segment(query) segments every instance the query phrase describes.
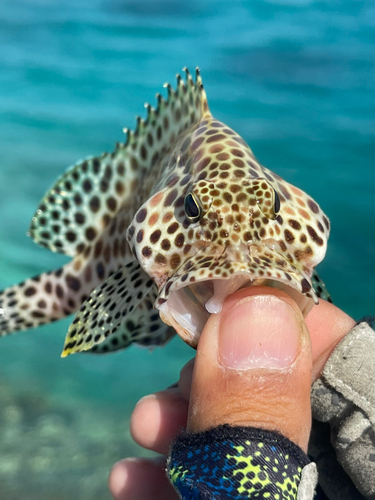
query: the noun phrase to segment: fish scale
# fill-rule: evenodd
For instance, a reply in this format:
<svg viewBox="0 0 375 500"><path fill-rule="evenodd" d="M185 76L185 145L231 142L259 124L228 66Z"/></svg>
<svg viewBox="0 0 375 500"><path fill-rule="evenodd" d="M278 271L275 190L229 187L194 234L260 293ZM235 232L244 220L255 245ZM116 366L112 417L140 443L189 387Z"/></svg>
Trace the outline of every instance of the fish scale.
<svg viewBox="0 0 375 500"><path fill-rule="evenodd" d="M30 235L39 245L73 257L72 261L59 270L46 273L4 290L0 295L0 334L4 335L55 320L77 311L67 335L62 356L77 352L111 352L135 343L145 346L162 345L177 332L190 346L196 346L203 327L209 315L220 311L226 296L241 287L263 285L282 288L295 299L305 315L320 296L330 300L327 290L314 270L325 254L329 230L329 221L315 201L306 194L260 164L247 144L234 130L214 118L209 109L199 70L194 81L186 69L186 81L178 75L176 91L167 83L168 99L157 94L157 108L147 105L147 119L138 118L135 132L125 129L127 138L125 144L117 144L114 152L81 161L67 171L44 196L31 222Z"/></svg>

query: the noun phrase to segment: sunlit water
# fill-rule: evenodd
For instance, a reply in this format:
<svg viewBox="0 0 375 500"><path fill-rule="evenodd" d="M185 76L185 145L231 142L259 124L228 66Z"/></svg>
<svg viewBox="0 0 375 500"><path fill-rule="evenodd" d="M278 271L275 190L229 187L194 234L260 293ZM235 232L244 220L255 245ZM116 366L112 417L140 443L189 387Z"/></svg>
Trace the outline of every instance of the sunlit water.
<svg viewBox="0 0 375 500"><path fill-rule="evenodd" d="M29 221L43 193L64 170L78 159L112 149L115 142L123 140L122 127L133 126L146 101L155 102L154 95L185 65L193 69L200 65L212 113L241 134L263 164L311 194L331 218L332 232L326 259L319 270L337 304L356 318L374 312L375 232L374 228L375 134L375 10L373 2L292 0L288 1L140 0L1 0L0 5L0 203L2 215L0 229L0 289L56 266L68 260L38 247L26 237ZM137 452L127 431L131 409L140 396L171 384L193 352L178 339L152 353L136 348L103 357L80 355L59 359L69 319L49 326L0 340L0 499L63 500L74 498L98 500L109 498L105 483L110 464L123 456Z"/></svg>

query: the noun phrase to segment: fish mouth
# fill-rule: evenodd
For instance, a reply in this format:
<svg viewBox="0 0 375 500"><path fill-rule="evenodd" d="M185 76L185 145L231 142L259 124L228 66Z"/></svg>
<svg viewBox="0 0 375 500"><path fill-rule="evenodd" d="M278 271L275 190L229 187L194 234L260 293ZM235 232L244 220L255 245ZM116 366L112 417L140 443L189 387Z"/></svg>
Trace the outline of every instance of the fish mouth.
<svg viewBox="0 0 375 500"><path fill-rule="evenodd" d="M309 275L299 270L283 256L265 247L260 249L257 245L254 249L250 247L245 259L238 260L239 253L235 256L231 256L225 253L218 257L200 253L191 258L180 267L174 275L167 279L158 296L155 306L160 311L161 319L166 323L173 327L186 343L196 348L200 335L209 316L220 312L225 298L239 289L263 285L283 290L296 302L305 317L318 300L311 283L312 269Z"/></svg>

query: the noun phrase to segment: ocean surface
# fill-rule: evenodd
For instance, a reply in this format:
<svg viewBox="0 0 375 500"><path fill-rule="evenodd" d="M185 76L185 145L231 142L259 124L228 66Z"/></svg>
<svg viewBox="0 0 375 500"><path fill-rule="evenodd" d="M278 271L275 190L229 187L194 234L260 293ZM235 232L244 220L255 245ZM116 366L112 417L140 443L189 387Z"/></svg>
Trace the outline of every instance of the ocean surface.
<svg viewBox="0 0 375 500"><path fill-rule="evenodd" d="M331 219L332 229L327 256L318 269L336 304L356 318L374 312L375 242L374 204L375 166L375 7L374 1L250 0L189 0L1 0L0 11L0 289L60 265L68 260L36 246L26 235L29 222L44 192L67 167L84 157L112 150L116 141L123 141L122 127L134 127L136 114L144 115L143 102L155 103L155 94L183 68L200 66L212 113L242 135L262 163L313 196ZM105 479L114 461L141 451L130 440L128 427L131 411L138 398L174 383L182 366L195 353L178 338L153 352L136 348L106 356L75 355L61 360L60 354L70 319L0 340L0 500L69 500L109 500Z"/></svg>

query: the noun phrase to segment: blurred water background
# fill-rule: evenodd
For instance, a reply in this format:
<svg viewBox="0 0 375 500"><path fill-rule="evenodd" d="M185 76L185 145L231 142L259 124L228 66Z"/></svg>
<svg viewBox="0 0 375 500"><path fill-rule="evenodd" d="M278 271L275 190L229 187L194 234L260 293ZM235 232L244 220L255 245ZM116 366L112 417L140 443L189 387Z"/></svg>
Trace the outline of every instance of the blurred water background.
<svg viewBox="0 0 375 500"><path fill-rule="evenodd" d="M43 193L68 166L83 157L112 149L115 142L123 140L122 127L133 126L146 101L155 102L154 95L185 65L192 69L200 65L212 113L240 133L263 164L311 194L331 218L332 230L328 253L319 271L337 304L356 318L374 312L375 232L374 228L375 86L375 5L373 1L251 0L188 0L4 0L0 1L0 289L67 261L37 246L26 237L29 221ZM181 367L194 353L178 339L153 353L136 348L103 357L80 355L59 359L69 319L29 332L0 340L0 500L59 500L109 500L105 479L113 462L124 456L140 452L129 437L128 426L131 408L140 396L163 388L176 380Z"/></svg>

